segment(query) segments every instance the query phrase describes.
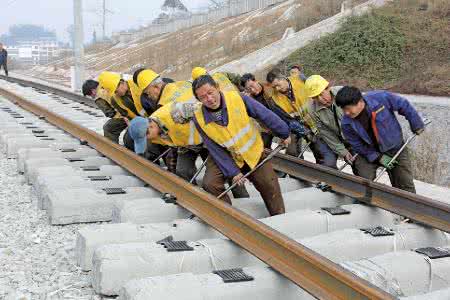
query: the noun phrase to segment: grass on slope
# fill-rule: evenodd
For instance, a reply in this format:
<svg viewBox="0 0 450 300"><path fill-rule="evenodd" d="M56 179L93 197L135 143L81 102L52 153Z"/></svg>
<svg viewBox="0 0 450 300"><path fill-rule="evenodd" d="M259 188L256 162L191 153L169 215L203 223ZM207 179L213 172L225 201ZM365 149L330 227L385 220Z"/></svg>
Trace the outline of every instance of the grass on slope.
<svg viewBox="0 0 450 300"><path fill-rule="evenodd" d="M450 0L398 0L367 15L349 18L336 33L328 35L297 51L280 63L278 67L284 69L292 63L299 63L304 65L306 75L319 74L339 84L349 84L358 86L363 89L390 89L398 92L437 95L450 95Z"/></svg>

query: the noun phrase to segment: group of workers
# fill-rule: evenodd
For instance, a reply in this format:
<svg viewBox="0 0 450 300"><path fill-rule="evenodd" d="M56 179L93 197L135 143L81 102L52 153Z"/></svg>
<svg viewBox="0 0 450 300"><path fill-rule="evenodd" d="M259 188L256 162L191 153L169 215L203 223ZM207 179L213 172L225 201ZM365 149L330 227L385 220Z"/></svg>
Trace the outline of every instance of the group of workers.
<svg viewBox="0 0 450 300"><path fill-rule="evenodd" d="M340 157L352 166L354 174L371 180L375 180L377 168L381 166L386 168L393 186L415 194L409 151L405 149L393 160L394 155L404 144L402 130L394 112L406 117L414 134L420 134L424 129L424 123L414 107L404 98L386 91L372 91L363 95L358 88L349 86L337 87L319 75L305 77L299 65L290 66L288 77L276 68L267 73L266 82L258 81L253 74L209 73L203 68L197 67L192 70L192 81L176 81L162 77L151 69L138 69L130 79L123 79L119 73L102 72L96 80L87 80L83 86L83 95L92 97L108 119L104 126L104 136L117 143L124 130L123 144L137 154L157 163L162 154L168 170L195 184L196 161L200 156L206 166L203 182L203 189L231 205L231 200L227 194L222 196L226 184L236 186L232 191L235 198L249 197L244 182L249 179L262 196L270 215L283 214L285 210L277 174L269 160L262 163L274 141L286 148L286 154L303 158L304 149L309 148L318 164L337 169L337 162ZM246 179L245 175L252 171Z"/></svg>

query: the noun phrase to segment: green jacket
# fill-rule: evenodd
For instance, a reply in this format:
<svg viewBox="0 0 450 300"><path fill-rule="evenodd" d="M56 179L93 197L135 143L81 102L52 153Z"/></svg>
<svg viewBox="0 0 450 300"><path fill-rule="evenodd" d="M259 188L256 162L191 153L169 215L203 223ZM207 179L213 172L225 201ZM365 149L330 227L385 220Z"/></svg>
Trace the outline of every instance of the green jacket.
<svg viewBox="0 0 450 300"><path fill-rule="evenodd" d="M330 108L323 106L318 102L313 100L309 102L309 108L308 106L309 113L316 123L318 127L319 131L319 136L338 156L343 157L348 153L347 147L344 144L344 138L341 127L341 122L343 115L342 109L337 106L334 102ZM333 98L342 87L340 86L335 86L331 88L331 93Z"/></svg>

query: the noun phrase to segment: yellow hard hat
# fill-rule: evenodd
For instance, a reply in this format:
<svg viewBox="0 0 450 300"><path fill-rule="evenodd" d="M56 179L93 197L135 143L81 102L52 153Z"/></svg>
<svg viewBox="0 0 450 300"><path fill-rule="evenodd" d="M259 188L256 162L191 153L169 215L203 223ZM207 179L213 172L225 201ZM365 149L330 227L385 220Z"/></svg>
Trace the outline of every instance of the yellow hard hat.
<svg viewBox="0 0 450 300"><path fill-rule="evenodd" d="M319 75L311 75L305 82L305 90L306 88L308 98L316 97L320 95L328 86L329 82Z"/></svg>
<svg viewBox="0 0 450 300"><path fill-rule="evenodd" d="M139 73L139 74L137 78L138 87L143 91L145 89L156 79L159 77L159 74L150 69L146 69Z"/></svg>
<svg viewBox="0 0 450 300"><path fill-rule="evenodd" d="M105 89L109 94L109 95L113 95L114 94L121 79L121 78L120 74L116 73L110 72L105 71L100 74L98 78L99 86Z"/></svg>
<svg viewBox="0 0 450 300"><path fill-rule="evenodd" d="M192 71L192 75L191 75L193 80L197 79L199 77L207 74L207 70L205 68L199 67L194 67Z"/></svg>

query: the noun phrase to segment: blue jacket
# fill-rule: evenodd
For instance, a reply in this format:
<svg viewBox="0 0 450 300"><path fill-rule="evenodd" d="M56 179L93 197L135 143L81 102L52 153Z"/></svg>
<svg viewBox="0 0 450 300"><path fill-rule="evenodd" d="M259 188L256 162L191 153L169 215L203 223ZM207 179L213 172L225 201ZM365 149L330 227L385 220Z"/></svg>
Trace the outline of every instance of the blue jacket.
<svg viewBox="0 0 450 300"><path fill-rule="evenodd" d="M345 115L342 120L342 132L354 151L365 157L368 161L373 162L379 158L381 154L391 150L396 151L403 145L403 136L401 127L394 113L397 112L408 120L411 130L414 132L425 126L422 119L412 105L404 98L398 95L385 91L373 91L368 93L363 96L366 103L366 108L371 118L371 122L375 137L378 143L379 149L378 149L365 130L359 122Z"/></svg>

